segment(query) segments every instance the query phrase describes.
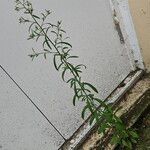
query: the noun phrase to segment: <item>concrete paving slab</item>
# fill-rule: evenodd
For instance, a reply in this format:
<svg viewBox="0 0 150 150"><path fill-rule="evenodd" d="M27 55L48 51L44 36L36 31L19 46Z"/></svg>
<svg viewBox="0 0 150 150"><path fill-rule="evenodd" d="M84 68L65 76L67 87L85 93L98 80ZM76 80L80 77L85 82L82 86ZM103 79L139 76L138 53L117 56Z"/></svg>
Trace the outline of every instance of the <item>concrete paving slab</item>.
<svg viewBox="0 0 150 150"><path fill-rule="evenodd" d="M57 150L61 145L64 141L60 136L54 129L37 110L29 101L25 96L8 77L0 68L0 150Z"/></svg>
<svg viewBox="0 0 150 150"><path fill-rule="evenodd" d="M54 12L50 20L54 21L57 20L63 20L64 27L68 34L71 38L71 42L73 46L73 50L72 53L80 56L80 59L76 62L86 64L87 68L83 73L83 78L88 82L94 83L99 91L100 91L98 96L102 99L105 99L112 91L128 74L131 70L129 59L124 45L121 45L118 35L114 27L109 4L109 1L103 0L98 0L94 1L89 0L85 1L81 0L76 1L72 0L46 0L48 1L33 0L35 7L40 10L43 9L50 9ZM78 103L76 107L73 107L72 102L73 91L69 89L67 85L62 82L60 74L54 69L51 55L46 62L43 58L39 58L33 62L26 56L31 53L31 48L34 47L40 49L42 45L37 44L32 41L26 41L27 33L27 27L18 24L17 20L18 16L14 10L14 5L11 1L1 0L0 3L0 11L1 25L0 32L2 36L0 36L0 62L11 75L27 93L53 123L62 133L68 139L78 128L83 122L80 116L80 113L83 106L83 103Z"/></svg>

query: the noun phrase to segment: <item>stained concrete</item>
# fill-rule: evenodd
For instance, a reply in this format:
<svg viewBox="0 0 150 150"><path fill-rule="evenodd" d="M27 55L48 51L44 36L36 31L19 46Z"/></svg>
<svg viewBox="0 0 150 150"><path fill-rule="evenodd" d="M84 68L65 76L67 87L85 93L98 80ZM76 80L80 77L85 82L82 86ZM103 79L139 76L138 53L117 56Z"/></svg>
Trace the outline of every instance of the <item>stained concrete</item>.
<svg viewBox="0 0 150 150"><path fill-rule="evenodd" d="M72 53L80 56L80 59L75 62L79 64L81 63L86 64L87 68L83 73L83 79L94 84L100 92L98 95L101 99L105 99L128 74L131 70L128 54L123 44L121 44L113 23L109 1L103 0L96 0L94 3L90 0L86 1L80 0L76 1L72 0L48 0L46 1L34 0L33 3L38 10L50 9L54 12L49 19L49 21L59 20L63 20L64 28L67 30L68 34L71 38L70 40L73 46L73 50ZM31 48L34 47L41 51L41 45L34 42L26 40L27 34L27 28L22 25L18 25L17 19L19 15L14 11L14 5L12 1L0 0L0 13L1 23L0 34L1 32L0 41L0 63L10 74L14 79L27 93L53 123L60 132L68 139L79 127L83 122L80 116L80 112L83 107L83 103L77 103L77 107L73 107L72 102L73 91L68 86L62 82L60 74L54 69L52 61L52 56L47 57L47 62L42 58L37 58L33 63L27 55L31 53Z"/></svg>
<svg viewBox="0 0 150 150"><path fill-rule="evenodd" d="M122 118L128 125L126 126L131 127L137 121L140 116L144 111L144 110L149 108L150 104L149 97L150 80L150 76L146 74L141 78L141 80L134 85L134 87L125 94L117 105L116 104L117 108L120 108L118 112L117 111L117 116L122 116ZM80 150L99 150L100 145L100 141L102 140L96 129L91 133L91 134L85 141L81 147ZM116 147L113 145L107 145L109 146L104 148L107 150L112 150ZM150 122L146 122L147 125ZM147 149L143 149L141 150L145 150ZM148 128L147 132L149 130ZM145 143L147 143L146 140ZM141 143L140 141L139 143ZM147 99L144 99L145 98Z"/></svg>
<svg viewBox="0 0 150 150"><path fill-rule="evenodd" d="M61 144L63 144L64 140L62 138L47 121L37 110L31 103L27 97L23 94L4 72L0 68L0 150L55 150L59 148Z"/></svg>

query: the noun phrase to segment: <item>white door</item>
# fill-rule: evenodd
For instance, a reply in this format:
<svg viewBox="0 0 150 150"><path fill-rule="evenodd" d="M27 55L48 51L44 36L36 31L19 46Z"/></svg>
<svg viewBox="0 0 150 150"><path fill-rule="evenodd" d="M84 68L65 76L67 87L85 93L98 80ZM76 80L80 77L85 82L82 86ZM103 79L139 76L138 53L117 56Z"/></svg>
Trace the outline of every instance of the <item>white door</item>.
<svg viewBox="0 0 150 150"><path fill-rule="evenodd" d="M33 5L37 10L41 11L45 9L49 9L53 12L49 20L54 22L58 20L62 20L64 29L66 30L73 47L72 53L79 56L77 63L84 63L87 67L82 76L87 82L90 82L96 86L99 91L99 97L104 100L132 70L132 65L130 61L130 57L124 44L120 42L120 38L114 24L110 4L108 0L54 0L47 0L43 1L39 0L33 0ZM71 137L71 136L80 126L84 122L81 118L80 112L84 104L80 102L74 107L72 104L72 100L73 92L67 84L63 83L60 73L55 70L53 64L51 55L46 61L41 57L32 62L30 58L27 55L31 53L31 47L41 48L41 44L26 40L28 35L27 32L27 28L23 25L18 25L18 17L21 13L17 14L14 10L14 1L2 0L0 2L0 34L1 32L0 41L0 64L20 86L24 91L41 110L55 127L61 134L58 139L62 139L57 146L50 146L59 148L63 140ZM8 125L8 132L6 131L7 136L10 137ZM3 124L0 124L0 129L4 128ZM0 93L0 97L2 97L4 93ZM31 112L30 118L34 117ZM0 91L3 87L0 84ZM12 145L12 149L17 150ZM50 131L46 134L50 135ZM22 105L22 109L25 109ZM50 123L49 126L53 126ZM40 131L39 134L43 134ZM2 99L0 99L1 104ZM21 104L22 99L20 99ZM1 136L1 129L0 134Z"/></svg>

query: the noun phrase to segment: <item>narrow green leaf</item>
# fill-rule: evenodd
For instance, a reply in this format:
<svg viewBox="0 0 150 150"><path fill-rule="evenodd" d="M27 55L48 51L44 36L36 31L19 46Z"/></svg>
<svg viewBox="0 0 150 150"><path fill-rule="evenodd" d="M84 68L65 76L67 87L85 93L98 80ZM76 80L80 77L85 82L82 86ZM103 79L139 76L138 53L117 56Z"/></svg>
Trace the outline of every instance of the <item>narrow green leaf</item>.
<svg viewBox="0 0 150 150"><path fill-rule="evenodd" d="M78 77L79 77L78 71L76 69L73 65L69 63L69 65Z"/></svg>
<svg viewBox="0 0 150 150"><path fill-rule="evenodd" d="M62 49L64 50L70 48L68 47L63 47Z"/></svg>
<svg viewBox="0 0 150 150"><path fill-rule="evenodd" d="M129 148L131 150L132 150L132 143L128 140L124 141L126 140L123 141L127 143L126 144L125 146ZM123 145L124 145L124 144L123 143Z"/></svg>
<svg viewBox="0 0 150 150"><path fill-rule="evenodd" d="M120 123L121 122L116 122L115 125L116 129L121 132L123 131L125 127L124 124ZM127 136L125 132L124 136L128 137L128 133Z"/></svg>
<svg viewBox="0 0 150 150"><path fill-rule="evenodd" d="M43 17L46 17L44 13L41 13Z"/></svg>
<svg viewBox="0 0 150 150"><path fill-rule="evenodd" d="M109 125L106 124L108 123L102 123L98 130L99 134L103 133L104 135L106 130L107 129L109 128Z"/></svg>
<svg viewBox="0 0 150 150"><path fill-rule="evenodd" d="M97 94L98 92L98 91L94 86L89 83L83 82L83 84L89 86L92 90L93 88L93 92L94 90Z"/></svg>
<svg viewBox="0 0 150 150"><path fill-rule="evenodd" d="M125 129L125 126L122 120L120 119L122 118L120 118L115 115L114 114L114 119L115 117L116 121L122 124L122 127L123 125Z"/></svg>
<svg viewBox="0 0 150 150"><path fill-rule="evenodd" d="M128 147L128 144L127 143L123 138L122 141L123 146Z"/></svg>
<svg viewBox="0 0 150 150"><path fill-rule="evenodd" d="M71 89L73 87L74 81L71 81L70 86Z"/></svg>
<svg viewBox="0 0 150 150"><path fill-rule="evenodd" d="M85 115L86 111L88 108L87 104L83 109L81 115L83 119L85 119Z"/></svg>
<svg viewBox="0 0 150 150"><path fill-rule="evenodd" d="M47 40L46 38L45 40L42 45L43 45L43 49L45 46L46 43L47 45L50 49L52 49L50 45Z"/></svg>
<svg viewBox="0 0 150 150"><path fill-rule="evenodd" d="M35 15L31 15L34 17L38 19L39 19L41 18Z"/></svg>
<svg viewBox="0 0 150 150"><path fill-rule="evenodd" d="M61 29L60 30L60 31L65 33L67 32Z"/></svg>
<svg viewBox="0 0 150 150"><path fill-rule="evenodd" d="M137 133L133 131L129 131L129 133L131 136L135 138L139 138L138 134Z"/></svg>
<svg viewBox="0 0 150 150"><path fill-rule="evenodd" d="M79 73L82 73L82 71L78 69L75 70Z"/></svg>
<svg viewBox="0 0 150 150"><path fill-rule="evenodd" d="M83 102L85 98L85 95L80 95L80 96L78 96L78 99L81 99ZM81 98L82 98L82 99Z"/></svg>
<svg viewBox="0 0 150 150"><path fill-rule="evenodd" d="M74 78L70 78L67 82L68 83L72 81L73 79L74 81Z"/></svg>
<svg viewBox="0 0 150 150"><path fill-rule="evenodd" d="M38 40L41 36L40 34L39 34L36 39L36 43Z"/></svg>
<svg viewBox="0 0 150 150"><path fill-rule="evenodd" d="M112 119L112 115L114 114L109 113L111 112L105 111L103 114L105 119L108 121L112 121L110 122L114 121Z"/></svg>
<svg viewBox="0 0 150 150"><path fill-rule="evenodd" d="M114 135L111 140L111 144L118 144L120 142L120 138L115 135Z"/></svg>
<svg viewBox="0 0 150 150"><path fill-rule="evenodd" d="M84 67L86 70L86 66L82 64L80 64L75 67L77 68Z"/></svg>
<svg viewBox="0 0 150 150"><path fill-rule="evenodd" d="M58 66L58 70L59 70L64 63L62 63Z"/></svg>
<svg viewBox="0 0 150 150"><path fill-rule="evenodd" d="M46 49L42 49L46 52L50 52L50 51Z"/></svg>
<svg viewBox="0 0 150 150"><path fill-rule="evenodd" d="M92 125L95 120L96 122L95 115L93 113L90 118L90 120L89 124Z"/></svg>
<svg viewBox="0 0 150 150"><path fill-rule="evenodd" d="M56 35L58 35L57 32L53 31L50 31Z"/></svg>
<svg viewBox="0 0 150 150"><path fill-rule="evenodd" d="M76 105L77 95L75 94L73 98L73 105L75 106Z"/></svg>
<svg viewBox="0 0 150 150"><path fill-rule="evenodd" d="M80 58L77 56L70 56L67 58Z"/></svg>
<svg viewBox="0 0 150 150"><path fill-rule="evenodd" d="M93 114L90 119L90 120L89 124L92 125L95 120L95 118Z"/></svg>
<svg viewBox="0 0 150 150"><path fill-rule="evenodd" d="M46 35L51 27L47 27L46 32L45 30L46 33Z"/></svg>
<svg viewBox="0 0 150 150"><path fill-rule="evenodd" d="M37 23L34 22L32 23L31 24L29 27L28 31L30 32L33 25Z"/></svg>
<svg viewBox="0 0 150 150"><path fill-rule="evenodd" d="M46 53L44 53L44 57L46 60Z"/></svg>
<svg viewBox="0 0 150 150"><path fill-rule="evenodd" d="M54 66L57 71L58 69L56 62L56 57L59 55L54 55L53 60Z"/></svg>
<svg viewBox="0 0 150 150"><path fill-rule="evenodd" d="M77 97L78 97L78 91L76 86L76 82L74 82L74 92Z"/></svg>
<svg viewBox="0 0 150 150"><path fill-rule="evenodd" d="M56 44L62 44L70 46L72 49L72 45L70 43L66 42L59 42Z"/></svg>
<svg viewBox="0 0 150 150"><path fill-rule="evenodd" d="M83 89L86 91L90 93L92 92L88 89Z"/></svg>
<svg viewBox="0 0 150 150"><path fill-rule="evenodd" d="M45 41L47 45L50 49L52 49L47 39L45 39Z"/></svg>
<svg viewBox="0 0 150 150"><path fill-rule="evenodd" d="M65 80L65 73L67 69L68 68L64 68L64 71L62 73L62 78L64 82Z"/></svg>

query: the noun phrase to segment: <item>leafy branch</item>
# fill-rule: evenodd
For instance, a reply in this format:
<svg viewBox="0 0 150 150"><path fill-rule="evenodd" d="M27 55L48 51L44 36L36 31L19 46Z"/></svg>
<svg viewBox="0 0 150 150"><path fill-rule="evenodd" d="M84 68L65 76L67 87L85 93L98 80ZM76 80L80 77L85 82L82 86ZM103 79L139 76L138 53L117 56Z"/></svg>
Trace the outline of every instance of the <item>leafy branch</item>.
<svg viewBox="0 0 150 150"><path fill-rule="evenodd" d="M86 103L82 111L81 115L84 120L87 112L90 112L91 114L90 124L97 123L99 127L98 130L101 135L101 133L105 134L108 129L112 128L115 133L112 138L111 142L117 144L121 144L125 147L131 149L132 145L131 141L136 143L138 136L135 132L130 129L127 129L122 121L113 111L110 106L109 106L102 100L96 97L95 95L98 91L95 86L90 83L84 82L81 77L82 72L82 68L86 68L86 66L82 64L74 65L76 64L71 63L72 59L78 58L78 56L71 55L70 52L73 46L67 41L69 37L66 37L66 32L61 26L63 22L59 21L55 24L47 22L47 17L52 14L50 10L46 10L39 15L35 14L33 8L32 3L26 0L15 0L16 4L15 11L22 11L28 18L21 17L19 20L20 23L29 23L29 27L28 29L29 35L28 40L34 40L38 41L41 37L43 41L41 46L43 47L42 52L37 52L32 48L33 53L28 56L33 60L42 54L46 60L48 54L53 54L53 62L54 66L57 71L61 71L62 79L66 83L70 84L70 86L74 91L73 101L73 105L75 105L77 100L78 101L80 100ZM98 106L101 106L101 109L98 109ZM69 79L66 73L69 74ZM103 118L103 122L101 121Z"/></svg>

